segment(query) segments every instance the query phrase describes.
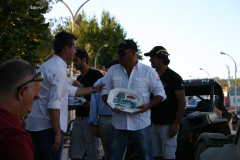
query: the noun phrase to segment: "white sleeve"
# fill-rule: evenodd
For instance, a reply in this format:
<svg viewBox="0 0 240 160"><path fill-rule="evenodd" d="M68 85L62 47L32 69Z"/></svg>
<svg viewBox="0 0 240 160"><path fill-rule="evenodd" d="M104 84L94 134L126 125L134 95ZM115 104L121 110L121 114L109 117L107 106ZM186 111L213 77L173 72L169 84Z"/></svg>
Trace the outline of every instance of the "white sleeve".
<svg viewBox="0 0 240 160"><path fill-rule="evenodd" d="M112 72L111 68L110 68L105 76L103 83L103 84L107 84L106 85L102 87L101 94L102 95L108 95L109 91L112 89L113 89L112 77L111 79L112 75L110 74L112 74L111 70Z"/></svg>
<svg viewBox="0 0 240 160"><path fill-rule="evenodd" d="M164 88L162 84L162 82L159 77L158 73L157 73L153 68L151 72L150 70L150 87L151 91L154 95L155 96L159 95L159 96L163 97L163 98L162 102L163 101L167 98Z"/></svg>
<svg viewBox="0 0 240 160"><path fill-rule="evenodd" d="M67 83L65 79L66 79L66 74L62 73L64 72L59 72L56 74L52 74L50 77L49 81L50 81L49 98L48 107L46 108L51 109L60 109L61 100L62 96L63 86L66 86L66 82Z"/></svg>

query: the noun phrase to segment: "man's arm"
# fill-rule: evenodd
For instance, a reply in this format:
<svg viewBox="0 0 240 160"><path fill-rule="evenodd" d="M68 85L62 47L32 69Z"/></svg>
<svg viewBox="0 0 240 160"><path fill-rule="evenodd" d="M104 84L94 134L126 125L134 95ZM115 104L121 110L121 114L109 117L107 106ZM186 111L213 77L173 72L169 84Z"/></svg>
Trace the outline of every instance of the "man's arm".
<svg viewBox="0 0 240 160"><path fill-rule="evenodd" d="M102 99L105 104L109 107L108 102L107 104L108 95L104 94L106 95L102 95Z"/></svg>
<svg viewBox="0 0 240 160"><path fill-rule="evenodd" d="M92 94L91 97L91 101L89 115L88 122L91 126L92 124L92 133L95 137L99 138L98 121L97 123L98 119L98 111L99 99L100 93L95 93L97 94Z"/></svg>
<svg viewBox="0 0 240 160"><path fill-rule="evenodd" d="M186 104L185 99L185 94L184 90L176 90L175 93L176 97L178 101L177 113L176 117L174 121L171 125L168 132L170 133L170 138L174 137L177 134L178 130L178 126L180 122L184 112Z"/></svg>
<svg viewBox="0 0 240 160"><path fill-rule="evenodd" d="M85 88L78 88L75 94L75 97L79 97L91 94L93 93L93 88L91 87L87 87ZM106 85L102 83L101 83L99 84L98 85L94 87L96 93L100 92L103 85L104 86Z"/></svg>
<svg viewBox="0 0 240 160"><path fill-rule="evenodd" d="M51 148L51 152L56 152L59 148L61 145L62 141L62 137L60 125L59 121L60 119L60 109L49 109L49 116L51 124L55 133L55 141L52 147Z"/></svg>
<svg viewBox="0 0 240 160"><path fill-rule="evenodd" d="M134 112L135 113L141 113L145 112L149 109L156 105L157 105L162 102L163 98L163 97L156 95L158 96L156 96L151 100L149 104L144 104L140 106L139 106L136 108L141 110Z"/></svg>
<svg viewBox="0 0 240 160"><path fill-rule="evenodd" d="M49 116L50 122L53 128L55 135L55 141L53 145L51 147L51 152L56 152L59 148L61 145L62 141L62 137L60 124L60 120L61 98L63 90L63 87L61 87L66 85L66 73L64 72L57 72L59 73L55 73L48 76L50 77L46 77L49 79L50 85L49 91L47 108L49 112Z"/></svg>
<svg viewBox="0 0 240 160"><path fill-rule="evenodd" d="M75 80L74 80L72 84L72 86L78 87L82 88L82 87L79 81Z"/></svg>

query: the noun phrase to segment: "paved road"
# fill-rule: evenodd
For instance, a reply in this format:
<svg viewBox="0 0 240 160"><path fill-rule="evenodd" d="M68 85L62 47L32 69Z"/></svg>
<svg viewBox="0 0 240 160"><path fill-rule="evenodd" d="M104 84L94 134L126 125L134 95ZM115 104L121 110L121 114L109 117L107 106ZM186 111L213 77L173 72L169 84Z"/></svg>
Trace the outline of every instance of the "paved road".
<svg viewBox="0 0 240 160"><path fill-rule="evenodd" d="M70 158L68 158L68 148L64 148L62 152L61 160L70 160Z"/></svg>
<svg viewBox="0 0 240 160"><path fill-rule="evenodd" d="M62 153L61 160L70 160L70 158L68 158L68 152L69 148L63 148ZM69 140L63 145L65 146L69 146L70 142L70 140Z"/></svg>

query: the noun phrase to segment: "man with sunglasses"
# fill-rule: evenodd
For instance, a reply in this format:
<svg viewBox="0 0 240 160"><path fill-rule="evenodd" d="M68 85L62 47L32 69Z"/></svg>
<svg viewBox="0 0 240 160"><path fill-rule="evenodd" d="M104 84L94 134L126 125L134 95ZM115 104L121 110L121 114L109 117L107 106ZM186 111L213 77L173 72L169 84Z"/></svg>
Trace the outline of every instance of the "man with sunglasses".
<svg viewBox="0 0 240 160"><path fill-rule="evenodd" d="M183 86L183 81L180 75L179 75L168 67L170 61L168 57L169 55L167 51L164 47L160 46L155 46L150 52L143 54L146 56L150 56L150 61L153 68L155 68L163 84L167 95L167 99L162 103L155 106L151 109L152 132L153 139L154 153L154 160L167 159L174 159L176 158L175 154L177 146L177 138L178 126L183 115L185 107L185 94Z"/></svg>
<svg viewBox="0 0 240 160"><path fill-rule="evenodd" d="M151 125L150 116L151 112L150 108L155 105L161 103L166 97L164 89L160 79L155 70L149 66L143 64L138 61L137 57L137 46L135 42L131 40L125 40L118 45L113 47L119 49L117 51L120 64L115 65L110 68L107 73L103 83L107 85L103 87L102 94L102 98L105 103L109 106L107 102L108 95L110 90L116 88L122 88L131 89L139 92L143 97L143 105L136 107L140 110L134 113L122 112L121 113L119 108L115 107L113 110L112 121L112 126L110 136L110 143L109 150L110 148L108 159L113 160L121 160L122 158L128 142L131 139L133 143L137 150L141 160L153 160L153 147L151 129ZM155 96L151 102L149 98L151 91Z"/></svg>
<svg viewBox="0 0 240 160"><path fill-rule="evenodd" d="M77 39L74 35L64 31L63 31L56 34L54 42L54 48L55 54L38 69L41 71L45 77L42 83L42 88L38 100L34 102L32 112L28 116L26 125L26 129L30 134L32 138L35 150L35 160L47 160L49 159L60 160L63 142L64 134L67 128L68 110L68 96L74 96L78 97L90 94L94 92L100 92L102 84L94 87L82 88L73 87L68 85L67 80L67 75L66 70L67 66L66 61L71 60L76 52L76 41Z"/></svg>
<svg viewBox="0 0 240 160"><path fill-rule="evenodd" d="M38 99L41 88L41 81L43 80L42 73L37 74L35 70L31 65L24 61L15 59L4 62L0 67L0 160L11 160L15 159L34 160L34 149L31 137L28 132L27 132L21 128L22 124L20 121L26 114L31 112L34 100Z"/></svg>

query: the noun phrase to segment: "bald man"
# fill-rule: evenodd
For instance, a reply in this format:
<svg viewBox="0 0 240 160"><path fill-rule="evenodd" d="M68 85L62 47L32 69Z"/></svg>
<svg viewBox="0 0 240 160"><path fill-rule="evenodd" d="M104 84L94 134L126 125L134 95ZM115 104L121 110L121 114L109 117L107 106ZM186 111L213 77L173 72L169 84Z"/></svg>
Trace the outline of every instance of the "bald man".
<svg viewBox="0 0 240 160"><path fill-rule="evenodd" d="M34 159L34 149L31 137L28 132L27 132L21 128L22 125L20 121L24 116L26 114L31 112L34 100L38 98L41 88L41 82L43 78L41 73L36 73L35 69L28 63L22 60L15 59L4 62L0 67L0 159L2 160L19 159L30 160Z"/></svg>

